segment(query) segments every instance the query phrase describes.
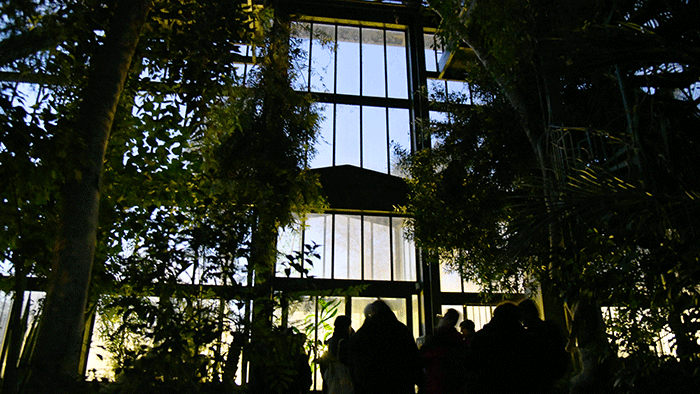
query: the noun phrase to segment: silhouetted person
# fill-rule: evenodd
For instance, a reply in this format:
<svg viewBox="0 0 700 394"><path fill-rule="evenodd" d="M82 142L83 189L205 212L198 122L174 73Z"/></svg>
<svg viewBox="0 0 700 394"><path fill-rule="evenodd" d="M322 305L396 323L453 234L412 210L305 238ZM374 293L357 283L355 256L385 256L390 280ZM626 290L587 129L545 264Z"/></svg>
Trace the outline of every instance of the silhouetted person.
<svg viewBox="0 0 700 394"><path fill-rule="evenodd" d="M304 348L304 344L306 341L306 335L291 333L292 351L292 355L295 372L294 378L290 385L289 390L289 394L303 394L308 393L312 384L312 375L309 363L309 357Z"/></svg>
<svg viewBox="0 0 700 394"><path fill-rule="evenodd" d="M420 383L421 378L417 346L409 329L402 323L398 321L395 315L384 301L378 300L365 307L365 320L362 326L350 339L348 360L355 394L415 394L415 385Z"/></svg>
<svg viewBox="0 0 700 394"><path fill-rule="evenodd" d="M471 345L470 367L473 368L473 379L467 382L468 392L483 394L493 394L528 393L525 380L527 376L525 352L527 340L525 329L520 322L520 311L515 303L505 302L495 308L491 321L480 330L475 333Z"/></svg>
<svg viewBox="0 0 700 394"><path fill-rule="evenodd" d="M563 332L557 324L550 321L542 320L536 303L530 299L525 299L518 304L526 331L528 339L528 346L527 353L530 365L533 369L529 375L529 381L533 392L546 394L555 392L555 382L564 377L570 363L571 359L566 349L567 340Z"/></svg>
<svg viewBox="0 0 700 394"><path fill-rule="evenodd" d="M459 313L453 309L449 309L445 314L436 328L433 336L420 348L420 353L425 375L425 394L456 394L463 392L464 380L464 361L466 345L461 334L454 328L459 318Z"/></svg>
<svg viewBox="0 0 700 394"><path fill-rule="evenodd" d="M432 332L431 332L417 338L416 339L417 346L419 349L432 338L433 334ZM442 315L435 315L432 327L436 327L441 324L440 323L442 319Z"/></svg>
<svg viewBox="0 0 700 394"><path fill-rule="evenodd" d="M352 393L352 386L350 378L349 369L347 366L349 339L353 332L351 326L351 320L349 316L341 315L336 318L334 322L334 333L328 341L328 355L321 365L322 369L323 383L323 392L329 394L348 394Z"/></svg>
<svg viewBox="0 0 700 394"><path fill-rule="evenodd" d="M339 355L339 343L344 339L349 339L352 330L351 325L351 318L345 315L341 315L336 318L334 322L334 331L331 337L328 342L328 349L331 356L337 359L341 359ZM346 358L347 354L343 354L342 358ZM345 345L347 346L347 342Z"/></svg>
<svg viewBox="0 0 700 394"><path fill-rule="evenodd" d="M466 344L469 345L475 333L475 324L472 320L466 319L459 324L461 334Z"/></svg>

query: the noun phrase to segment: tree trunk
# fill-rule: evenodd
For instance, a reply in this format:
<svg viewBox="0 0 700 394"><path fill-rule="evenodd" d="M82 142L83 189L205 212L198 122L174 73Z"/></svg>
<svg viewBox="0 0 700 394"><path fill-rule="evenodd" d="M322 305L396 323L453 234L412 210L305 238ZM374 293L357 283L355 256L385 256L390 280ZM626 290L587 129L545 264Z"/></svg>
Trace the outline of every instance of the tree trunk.
<svg viewBox="0 0 700 394"><path fill-rule="evenodd" d="M76 127L80 140L76 145L72 158L76 164L74 177L64 185L61 226L58 237L58 254L53 265L40 325L36 347L32 355L26 393L52 393L69 392L72 385L79 379L80 357L84 327L84 317L91 271L95 252L101 177L107 144L117 106L150 6L149 0L124 0L118 2L104 45L99 47L84 94Z"/></svg>
<svg viewBox="0 0 700 394"><path fill-rule="evenodd" d="M249 266L254 272L254 292L255 296L249 322L251 329L250 333L251 339L257 346L269 346L267 342L272 340L267 335L273 327L274 297L272 283L275 270L277 245L278 227L275 220L268 215L258 215L258 221L253 231L250 250ZM253 357L250 361L248 380L252 393L265 393L270 389L267 385L268 378L264 362L258 357Z"/></svg>

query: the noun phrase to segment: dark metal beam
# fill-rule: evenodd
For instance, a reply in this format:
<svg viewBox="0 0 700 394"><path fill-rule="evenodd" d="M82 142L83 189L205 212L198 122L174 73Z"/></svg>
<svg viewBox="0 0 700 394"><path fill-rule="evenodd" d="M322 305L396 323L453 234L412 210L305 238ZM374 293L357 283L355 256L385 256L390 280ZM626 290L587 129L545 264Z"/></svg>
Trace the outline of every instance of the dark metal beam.
<svg viewBox="0 0 700 394"><path fill-rule="evenodd" d="M273 286L276 291L308 293L310 294L318 291L325 291L330 292L337 291L341 293L354 288L362 288L357 296L366 297L374 297L405 298L418 293L416 282L390 281L362 280L338 279L304 278L290 278L276 277L273 281Z"/></svg>
<svg viewBox="0 0 700 394"><path fill-rule="evenodd" d="M329 103L352 105L357 105L383 107L400 108L410 108L410 103L408 99L389 98L368 96L358 96L342 94L325 93L317 92L311 92L312 96L315 97L318 102Z"/></svg>
<svg viewBox="0 0 700 394"><path fill-rule="evenodd" d="M424 12L423 7L413 2L410 4L394 4L378 2L358 1L347 0L343 1L311 0L288 0L280 4L287 9L290 14L313 18L354 20L369 23L409 25L411 16L419 12Z"/></svg>
<svg viewBox="0 0 700 394"><path fill-rule="evenodd" d="M404 179L383 173L347 165L311 169L311 172L318 174L320 179L323 194L332 209L345 209L363 211L372 211L395 212L395 207L407 205L408 186Z"/></svg>

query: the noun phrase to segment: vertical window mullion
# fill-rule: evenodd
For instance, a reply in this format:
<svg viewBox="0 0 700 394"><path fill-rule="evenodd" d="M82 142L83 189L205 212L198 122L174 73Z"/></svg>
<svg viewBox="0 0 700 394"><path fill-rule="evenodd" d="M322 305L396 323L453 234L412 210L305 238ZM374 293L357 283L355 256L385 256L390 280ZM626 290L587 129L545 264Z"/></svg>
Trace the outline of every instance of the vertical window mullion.
<svg viewBox="0 0 700 394"><path fill-rule="evenodd" d="M362 51L363 45L362 28L358 26L359 42L359 71L360 97L363 97L363 92L364 88L363 83L363 60ZM364 155L363 136L363 107L361 104L359 113L360 119L359 130L360 136L359 140L360 148L360 168L364 168L363 159Z"/></svg>
<svg viewBox="0 0 700 394"><path fill-rule="evenodd" d="M390 271L390 277L393 282L397 279L394 276L394 248L393 246L394 242L393 235L394 237L393 226L393 217L389 215L389 249Z"/></svg>
<svg viewBox="0 0 700 394"><path fill-rule="evenodd" d="M310 92L311 90L312 61L313 57L313 49L312 51L314 38L313 32L314 30L314 26L313 22L310 22L310 29L309 34L310 32L309 49L308 61L307 82L307 91Z"/></svg>
<svg viewBox="0 0 700 394"><path fill-rule="evenodd" d="M371 258L371 264L370 268L371 278L373 281L375 278L374 268L375 266L374 245L374 223L373 221L370 228L370 232Z"/></svg>
<svg viewBox="0 0 700 394"><path fill-rule="evenodd" d="M327 248L326 242L328 231L327 221L324 217L323 220L323 233L322 231L323 236L322 240L324 249L325 248ZM326 258L328 253L324 251L323 256L323 270L321 274L323 276L325 276L326 268L328 262ZM331 263L332 261L332 242L330 248L331 254ZM331 236L332 238L332 234L331 232ZM331 269L331 273L332 275L332 271ZM331 230L332 232L332 227Z"/></svg>
<svg viewBox="0 0 700 394"><path fill-rule="evenodd" d="M306 219L304 219L301 224L300 228L301 232L301 237L300 239L301 243L300 248L299 250L303 251L305 250L304 246L306 237L305 238L306 232L304 229L306 223ZM302 268L304 268L305 260L307 259L303 258L302 259Z"/></svg>
<svg viewBox="0 0 700 394"><path fill-rule="evenodd" d="M349 215L347 219L346 234L346 278L343 279L350 279L351 251L352 247L351 242L351 230L352 224L351 226L352 221Z"/></svg>
<svg viewBox="0 0 700 394"><path fill-rule="evenodd" d="M389 97L388 92L388 57L387 50L386 33L386 29L382 29L383 35L383 43L384 65L384 77L385 93L385 97L388 98Z"/></svg>
<svg viewBox="0 0 700 394"><path fill-rule="evenodd" d="M335 43L336 52L333 60L334 62L333 87L333 93L337 95L338 65L338 24L334 25ZM333 151L332 166L336 166L337 146L337 138L336 134L337 128L337 104L333 102Z"/></svg>
<svg viewBox="0 0 700 394"><path fill-rule="evenodd" d="M336 228L336 222L335 218L336 216L335 214L331 214L331 268L331 279L335 279L335 248Z"/></svg>
<svg viewBox="0 0 700 394"><path fill-rule="evenodd" d="M332 155L332 166L336 166L337 148L338 150L337 143L337 104L333 103L333 113L332 136L332 148L333 146Z"/></svg>
<svg viewBox="0 0 700 394"><path fill-rule="evenodd" d="M359 134L360 160L360 168L364 168L363 161L363 109L363 105L359 105Z"/></svg>
<svg viewBox="0 0 700 394"><path fill-rule="evenodd" d="M389 107L385 107L385 113L386 133L386 137L387 145L386 143L387 161L387 174L391 175L391 145L390 132Z"/></svg>
<svg viewBox="0 0 700 394"><path fill-rule="evenodd" d="M352 297L348 296L345 296L345 314L348 316L352 316Z"/></svg>
<svg viewBox="0 0 700 394"><path fill-rule="evenodd" d="M404 36L404 42L407 43L405 46L406 70L406 77L408 89L408 94L411 104L409 120L410 124L415 124L418 116L416 114L416 109L414 108L415 100L413 100L413 93L411 88L412 84L412 73L415 72L413 63L411 59L409 44L410 43L409 38L408 30L403 30ZM409 125L410 130L410 153L415 153L417 144L415 134L413 131L413 126Z"/></svg>
<svg viewBox="0 0 700 394"><path fill-rule="evenodd" d="M434 57L435 59L436 69L439 73L439 60L440 60L438 56L437 46L435 40L435 35L433 35L433 44L432 46L436 49L434 50L433 51Z"/></svg>
<svg viewBox="0 0 700 394"><path fill-rule="evenodd" d="M387 144L386 148L387 152L387 174L391 174L391 147L390 132L389 109L388 105L385 109L386 133L386 138ZM389 98L388 91L388 57L387 50L386 33L386 29L383 29L383 42L384 64L384 78L385 94L385 98Z"/></svg>
<svg viewBox="0 0 700 394"><path fill-rule="evenodd" d="M362 27L358 27L359 40L358 45L359 43L359 71L360 97L362 97L364 88L363 83L363 57L362 50L363 46Z"/></svg>
<svg viewBox="0 0 700 394"><path fill-rule="evenodd" d="M458 270L460 278L461 292L464 293L465 291L465 283L464 278L462 265L460 264L458 265L459 269Z"/></svg>
<svg viewBox="0 0 700 394"><path fill-rule="evenodd" d="M338 39L338 24L334 25L334 31L335 37L334 39L336 52L334 56L334 64L333 87L333 93L337 95L337 87L338 73L337 75L338 67L338 50L339 46Z"/></svg>
<svg viewBox="0 0 700 394"><path fill-rule="evenodd" d="M315 295L311 297L310 296L310 301L314 301L314 339L315 343L319 343L319 309L318 294ZM314 385L316 385L317 384L316 379L316 373L314 373ZM316 348L317 347L314 347L314 352Z"/></svg>
<svg viewBox="0 0 700 394"><path fill-rule="evenodd" d="M250 51L250 46L248 45L246 45L245 58L243 59L244 63L243 82L244 87L247 81L248 71L248 63L246 58L249 57L247 56L251 56Z"/></svg>
<svg viewBox="0 0 700 394"><path fill-rule="evenodd" d="M365 216L361 214L360 219L361 217L360 230L360 254L361 274L360 276L362 280L365 280L365 273L364 269L365 263L365 247L364 232Z"/></svg>

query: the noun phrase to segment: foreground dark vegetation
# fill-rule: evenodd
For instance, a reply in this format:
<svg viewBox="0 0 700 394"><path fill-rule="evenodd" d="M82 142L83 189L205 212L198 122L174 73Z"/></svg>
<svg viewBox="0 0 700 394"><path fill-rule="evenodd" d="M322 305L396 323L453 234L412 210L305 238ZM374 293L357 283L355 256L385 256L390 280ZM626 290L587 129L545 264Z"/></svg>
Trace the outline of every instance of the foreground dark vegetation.
<svg viewBox="0 0 700 394"><path fill-rule="evenodd" d="M284 331L273 325L273 311L289 301L271 296L270 276L274 275L277 230L324 203L317 194L318 181L305 170L316 137L318 118L310 98L291 87L295 46L287 42L284 16L267 8L234 7L219 1L3 1L0 61L4 74L0 104L1 255L14 275L1 285L15 296L4 353L3 393L96 391L133 392L237 392L250 389L232 384L238 357L279 369L275 390L282 393L289 383ZM439 33L448 49L470 48L474 56L464 75L481 105L446 107L452 122L424 125L423 131L442 141L434 149L405 155L412 190L406 211L413 215L413 238L434 258L442 257L486 290L518 291L532 282L541 285L555 318L571 319L584 373L571 383L583 391L628 393L691 392L698 387L698 282L698 165L700 30L687 16L700 14L698 3L684 0L612 1L591 5L560 2L469 2L436 0L429 3L442 19ZM97 312L111 320L115 369L128 383L82 382L83 334ZM21 317L25 291L34 280L47 294L38 326L27 328ZM262 51L260 67L245 84L235 72L239 44L252 42ZM38 101L29 103L13 80L30 81L40 86ZM654 346L664 330L673 336L672 355L659 354ZM298 259L313 258L314 245L287 258L288 269L299 268ZM198 285L210 281L227 286L227 290L181 287L182 282ZM614 307L615 313L603 317L600 307ZM246 286L256 272L256 287Z"/></svg>

